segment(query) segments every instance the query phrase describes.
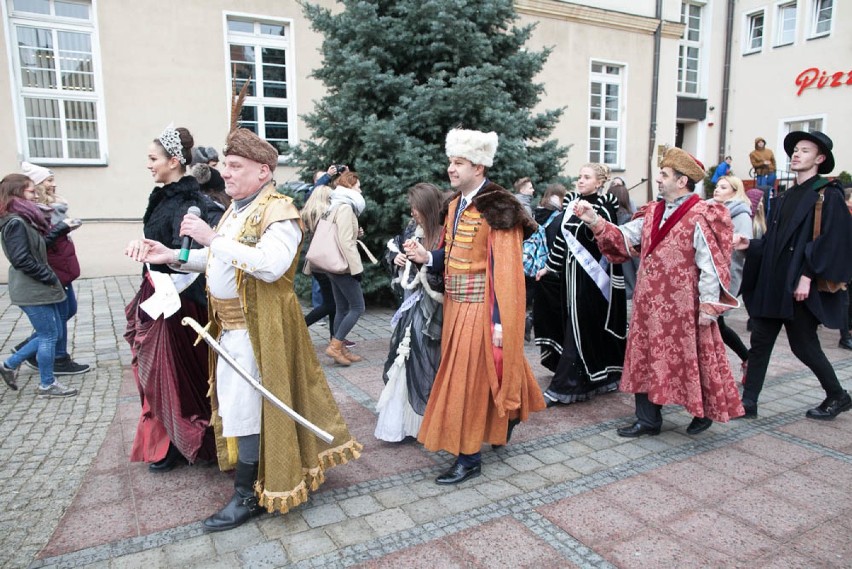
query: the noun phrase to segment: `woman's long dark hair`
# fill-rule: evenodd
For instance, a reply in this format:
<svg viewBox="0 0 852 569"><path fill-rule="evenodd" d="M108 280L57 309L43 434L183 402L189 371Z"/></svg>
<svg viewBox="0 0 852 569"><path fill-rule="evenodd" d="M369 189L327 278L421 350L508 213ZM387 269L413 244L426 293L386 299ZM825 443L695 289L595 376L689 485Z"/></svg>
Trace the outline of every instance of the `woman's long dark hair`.
<svg viewBox="0 0 852 569"><path fill-rule="evenodd" d="M608 188L608 192L616 197L618 205L618 209L626 212L632 215L634 212L631 207L628 190L622 185L618 184L614 184Z"/></svg>
<svg viewBox="0 0 852 569"><path fill-rule="evenodd" d="M424 223L423 229L425 241L424 245L428 248L437 246L443 225L443 220L440 215L444 204L445 195L439 188L432 184L422 182L414 185L408 191L408 197L411 208L417 210L422 216Z"/></svg>
<svg viewBox="0 0 852 569"><path fill-rule="evenodd" d="M13 198L25 199L24 192L28 186L32 185L32 180L27 176L22 174L14 173L7 175L0 180L0 216L5 216L8 212L8 208L9 204Z"/></svg>

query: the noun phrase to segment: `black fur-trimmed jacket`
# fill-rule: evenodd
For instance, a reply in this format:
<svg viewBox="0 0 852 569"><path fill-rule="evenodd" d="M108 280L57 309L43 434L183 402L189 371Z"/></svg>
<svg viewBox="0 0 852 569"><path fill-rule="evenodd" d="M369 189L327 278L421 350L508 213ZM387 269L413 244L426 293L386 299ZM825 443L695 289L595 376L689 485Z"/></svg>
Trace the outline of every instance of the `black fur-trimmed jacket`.
<svg viewBox="0 0 852 569"><path fill-rule="evenodd" d="M215 227L223 212L213 204L209 197L203 194L195 178L187 175L175 182L154 189L150 194L147 208L143 218L143 231L146 238L155 240L173 249L181 248L180 225L189 208L193 206L198 207L201 212L200 217L210 225ZM203 278L199 278L182 293L190 296L192 300L200 304L206 304L206 297ZM166 273L175 273L168 265L151 265L151 270ZM197 243L192 242L191 248L201 248Z"/></svg>

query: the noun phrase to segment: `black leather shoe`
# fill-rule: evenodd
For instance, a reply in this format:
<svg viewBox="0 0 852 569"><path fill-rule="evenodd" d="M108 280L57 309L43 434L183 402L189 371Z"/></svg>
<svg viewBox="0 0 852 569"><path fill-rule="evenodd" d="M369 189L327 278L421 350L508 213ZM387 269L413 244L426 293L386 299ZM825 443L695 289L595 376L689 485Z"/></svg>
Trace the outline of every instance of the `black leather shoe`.
<svg viewBox="0 0 852 569"><path fill-rule="evenodd" d="M630 426L617 429L617 434L622 437L631 438L637 438L644 435L655 436L660 434L660 428L654 428L645 426L638 422L636 422Z"/></svg>
<svg viewBox="0 0 852 569"><path fill-rule="evenodd" d="M702 432L708 429L712 425L713 421L708 418L704 418L694 417L693 419L687 428L686 433L690 435L694 435Z"/></svg>
<svg viewBox="0 0 852 569"><path fill-rule="evenodd" d="M160 461L149 464L149 471L153 472L162 473L169 472L178 464L182 462L186 462L186 460L174 444L170 443L166 456Z"/></svg>
<svg viewBox="0 0 852 569"><path fill-rule="evenodd" d="M758 417L758 408L756 402L751 402L747 400L743 400L742 403L744 410L744 415L734 418L737 419L743 418L746 419L753 419Z"/></svg>
<svg viewBox="0 0 852 569"><path fill-rule="evenodd" d="M435 483L443 485L448 485L461 483L469 478L480 476L481 472L481 465L477 465L472 467L466 467L457 461L451 468L441 475L436 478Z"/></svg>
<svg viewBox="0 0 852 569"><path fill-rule="evenodd" d="M848 350L852 350L852 337L848 337L840 340L837 347Z"/></svg>
<svg viewBox="0 0 852 569"><path fill-rule="evenodd" d="M817 407L807 411L806 417L818 420L832 420L842 412L852 409L852 398L847 391L843 396L836 398L827 398Z"/></svg>
<svg viewBox="0 0 852 569"><path fill-rule="evenodd" d="M546 404L546 408L551 408L559 404L559 402L544 395L544 399Z"/></svg>

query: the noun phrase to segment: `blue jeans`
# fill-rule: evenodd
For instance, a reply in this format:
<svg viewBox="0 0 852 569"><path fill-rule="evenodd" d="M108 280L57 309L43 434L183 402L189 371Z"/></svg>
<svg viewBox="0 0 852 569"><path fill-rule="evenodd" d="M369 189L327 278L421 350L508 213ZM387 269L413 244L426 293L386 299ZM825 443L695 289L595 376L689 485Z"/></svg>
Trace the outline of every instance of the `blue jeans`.
<svg viewBox="0 0 852 569"><path fill-rule="evenodd" d="M62 322L56 343L55 356L56 359L62 359L69 356L67 349L67 322L76 315L78 306L73 286L70 284L64 287L66 295L66 300L57 304ZM31 340L36 337L37 333L35 331L26 341Z"/></svg>
<svg viewBox="0 0 852 569"><path fill-rule="evenodd" d="M312 308L316 308L324 304L324 300L320 284L315 276L312 279L312 287L311 294Z"/></svg>
<svg viewBox="0 0 852 569"><path fill-rule="evenodd" d="M46 387L52 384L55 380L53 372L56 346L63 324L59 309L59 303L46 305L30 306L21 306L22 311L27 315L35 331L35 336L28 340L26 344L4 362L7 368L16 369L27 359L35 355L38 362L41 386Z"/></svg>

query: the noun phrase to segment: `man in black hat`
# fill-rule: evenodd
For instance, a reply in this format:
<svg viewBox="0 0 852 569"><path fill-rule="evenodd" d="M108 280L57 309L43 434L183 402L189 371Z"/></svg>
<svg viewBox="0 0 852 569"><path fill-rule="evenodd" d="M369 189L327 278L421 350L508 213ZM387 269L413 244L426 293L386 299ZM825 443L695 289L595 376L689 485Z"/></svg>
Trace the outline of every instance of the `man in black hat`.
<svg viewBox="0 0 852 569"><path fill-rule="evenodd" d="M771 202L767 233L760 239L750 240L742 236L735 236L735 248L748 251L741 290L752 324L751 346L742 401L747 417L756 417L758 397L762 388L771 353L780 329L784 325L793 354L813 371L826 393L825 401L805 414L810 419L833 420L839 413L852 409L852 397L841 387L834 370L821 348L817 333L818 324L837 329L842 325L841 296L846 291L832 292L826 290L825 280L846 284L852 275L849 251L852 246L852 224L840 185L821 177L834 169L833 142L824 133L795 131L787 134L783 146L790 159L790 168L796 175L796 184Z"/></svg>

